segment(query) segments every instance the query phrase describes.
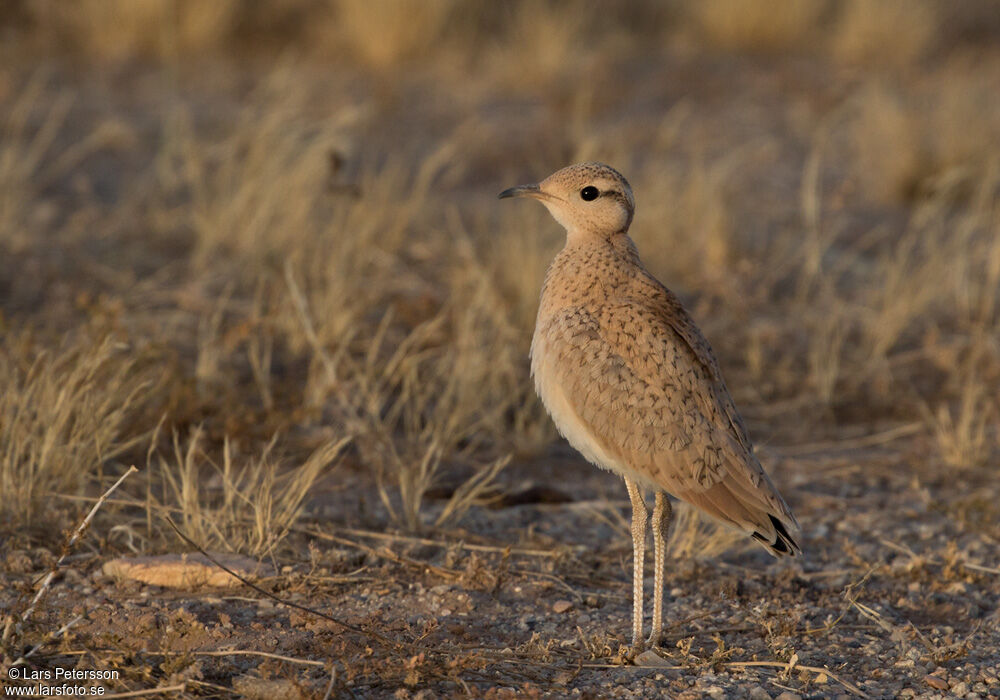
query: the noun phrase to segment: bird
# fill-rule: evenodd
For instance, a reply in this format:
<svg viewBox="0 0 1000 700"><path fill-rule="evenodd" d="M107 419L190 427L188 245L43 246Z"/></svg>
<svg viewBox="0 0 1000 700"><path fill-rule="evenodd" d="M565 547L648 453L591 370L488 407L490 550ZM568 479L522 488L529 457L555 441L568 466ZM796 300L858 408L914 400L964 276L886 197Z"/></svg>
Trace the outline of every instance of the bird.
<svg viewBox="0 0 1000 700"><path fill-rule="evenodd" d="M749 535L775 557L800 555L801 527L754 454L748 432L725 383L718 362L707 340L677 297L647 270L629 233L636 205L629 182L613 167L594 161L564 167L536 184L516 186L499 193L499 199L528 197L540 201L566 232L565 245L550 263L543 281L530 354L531 373L537 393L559 432L588 462L622 476L632 505L633 575L632 652L659 644L662 631L666 547L673 511L668 494ZM651 524L654 553L654 594L650 637L643 640L643 592L647 511L642 490L655 493Z"/></svg>

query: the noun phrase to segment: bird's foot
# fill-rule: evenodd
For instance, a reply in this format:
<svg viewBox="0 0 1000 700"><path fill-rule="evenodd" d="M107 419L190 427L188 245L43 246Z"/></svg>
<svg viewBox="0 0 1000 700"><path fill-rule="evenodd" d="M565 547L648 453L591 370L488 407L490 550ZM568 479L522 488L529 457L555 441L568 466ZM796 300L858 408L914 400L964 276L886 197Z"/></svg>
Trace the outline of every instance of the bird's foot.
<svg viewBox="0 0 1000 700"><path fill-rule="evenodd" d="M653 632L648 638L645 642L646 647L651 649L660 646L661 638L661 634L658 632Z"/></svg>
<svg viewBox="0 0 1000 700"><path fill-rule="evenodd" d="M633 664L636 658L645 650L645 643L641 640L638 642L634 642L630 645L621 644L615 657L618 663L627 664Z"/></svg>

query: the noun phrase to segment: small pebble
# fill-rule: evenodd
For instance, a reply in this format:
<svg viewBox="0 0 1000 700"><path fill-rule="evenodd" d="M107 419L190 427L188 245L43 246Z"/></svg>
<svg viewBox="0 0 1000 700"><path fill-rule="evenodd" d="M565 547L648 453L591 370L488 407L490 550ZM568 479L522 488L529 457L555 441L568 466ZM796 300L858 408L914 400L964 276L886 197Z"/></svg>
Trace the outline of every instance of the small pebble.
<svg viewBox="0 0 1000 700"><path fill-rule="evenodd" d="M750 700L771 700L771 696L763 687L758 685L751 689L749 695Z"/></svg>
<svg viewBox="0 0 1000 700"><path fill-rule="evenodd" d="M552 608L555 613L560 614L564 613L571 609L573 606L572 602L565 600L558 600L553 604Z"/></svg>
<svg viewBox="0 0 1000 700"><path fill-rule="evenodd" d="M936 689L941 690L948 690L949 686L946 681L936 676L932 675L927 675L924 680L926 684Z"/></svg>
<svg viewBox="0 0 1000 700"><path fill-rule="evenodd" d="M802 700L802 696L796 693L785 691L777 696L776 700Z"/></svg>
<svg viewBox="0 0 1000 700"><path fill-rule="evenodd" d="M667 660L661 657L652 650L646 650L635 657L635 664L641 666L668 667L671 665Z"/></svg>

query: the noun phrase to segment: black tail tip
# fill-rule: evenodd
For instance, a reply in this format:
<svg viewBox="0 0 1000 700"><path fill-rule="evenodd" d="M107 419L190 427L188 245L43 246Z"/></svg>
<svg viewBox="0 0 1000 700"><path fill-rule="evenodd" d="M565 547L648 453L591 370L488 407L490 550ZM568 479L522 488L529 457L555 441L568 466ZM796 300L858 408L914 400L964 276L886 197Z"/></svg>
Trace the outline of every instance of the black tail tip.
<svg viewBox="0 0 1000 700"><path fill-rule="evenodd" d="M774 554L778 556L796 556L801 553L801 549L784 524L774 516L769 514L769 519L776 533L776 537L773 543L763 534L756 532L752 533L753 538L770 550Z"/></svg>

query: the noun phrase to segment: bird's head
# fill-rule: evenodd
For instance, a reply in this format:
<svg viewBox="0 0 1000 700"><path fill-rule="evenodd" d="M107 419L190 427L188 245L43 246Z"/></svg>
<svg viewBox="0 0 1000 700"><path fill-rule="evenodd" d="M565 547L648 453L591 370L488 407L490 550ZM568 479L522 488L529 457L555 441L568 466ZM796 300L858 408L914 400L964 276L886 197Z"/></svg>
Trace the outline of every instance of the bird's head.
<svg viewBox="0 0 1000 700"><path fill-rule="evenodd" d="M618 171L603 163L589 162L569 166L557 171L539 183L514 187L500 193L499 198L528 197L537 199L543 203L552 215L571 235L586 233L604 236L626 232L632 220L634 209L634 199L629 183Z"/></svg>

